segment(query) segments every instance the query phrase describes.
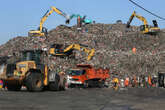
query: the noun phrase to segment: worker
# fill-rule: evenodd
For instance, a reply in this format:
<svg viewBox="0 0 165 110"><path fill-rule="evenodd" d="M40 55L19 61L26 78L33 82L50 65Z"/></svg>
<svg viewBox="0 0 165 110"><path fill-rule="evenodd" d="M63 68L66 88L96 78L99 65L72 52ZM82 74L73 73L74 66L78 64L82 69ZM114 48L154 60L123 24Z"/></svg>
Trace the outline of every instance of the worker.
<svg viewBox="0 0 165 110"><path fill-rule="evenodd" d="M80 28L82 24L82 21L80 16L78 16L77 19L77 26Z"/></svg>
<svg viewBox="0 0 165 110"><path fill-rule="evenodd" d="M137 76L137 87L140 87L141 85L140 78L141 77Z"/></svg>
<svg viewBox="0 0 165 110"><path fill-rule="evenodd" d="M115 90L118 90L119 84L119 80L116 76L115 79L114 77L112 81L113 85L113 89Z"/></svg>
<svg viewBox="0 0 165 110"><path fill-rule="evenodd" d="M157 85L156 86L157 82L157 76L155 74L151 80L152 84L152 87L156 87Z"/></svg>
<svg viewBox="0 0 165 110"><path fill-rule="evenodd" d="M136 48L134 48L136 47L132 48L132 51L135 55L136 53Z"/></svg>
<svg viewBox="0 0 165 110"><path fill-rule="evenodd" d="M148 87L148 76L145 76L145 87Z"/></svg>
<svg viewBox="0 0 165 110"><path fill-rule="evenodd" d="M4 88L3 87L3 82L4 81L0 80L0 89Z"/></svg>
<svg viewBox="0 0 165 110"><path fill-rule="evenodd" d="M124 83L124 79L122 78L120 81L120 85L123 89L125 87Z"/></svg>
<svg viewBox="0 0 165 110"><path fill-rule="evenodd" d="M133 76L133 80L132 87L137 87L137 83L136 76Z"/></svg>
<svg viewBox="0 0 165 110"><path fill-rule="evenodd" d="M129 78L130 77L126 77L125 81L124 82L125 87L128 87L129 85L129 81L130 83Z"/></svg>
<svg viewBox="0 0 165 110"><path fill-rule="evenodd" d="M151 87L152 86L151 77L149 74L148 79L148 87Z"/></svg>

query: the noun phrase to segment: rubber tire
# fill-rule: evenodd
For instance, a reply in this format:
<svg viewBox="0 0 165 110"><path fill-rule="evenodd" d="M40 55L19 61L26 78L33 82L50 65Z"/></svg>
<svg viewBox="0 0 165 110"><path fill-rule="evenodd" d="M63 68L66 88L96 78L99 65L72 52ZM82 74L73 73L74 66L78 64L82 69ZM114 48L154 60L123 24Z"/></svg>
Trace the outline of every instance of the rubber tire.
<svg viewBox="0 0 165 110"><path fill-rule="evenodd" d="M84 84L84 88L88 88L89 87L88 82L89 81L85 81Z"/></svg>
<svg viewBox="0 0 165 110"><path fill-rule="evenodd" d="M59 91L60 89L59 83L60 81L60 76L57 74L56 73L55 80L54 82L50 82L49 85L49 90L54 91Z"/></svg>
<svg viewBox="0 0 165 110"><path fill-rule="evenodd" d="M99 88L103 88L104 86L104 81L100 81L102 82L98 82L98 86Z"/></svg>
<svg viewBox="0 0 165 110"><path fill-rule="evenodd" d="M10 91L20 91L22 86L23 85L14 85L6 84L6 86L9 92Z"/></svg>
<svg viewBox="0 0 165 110"><path fill-rule="evenodd" d="M26 79L25 84L27 88L28 91L33 92L38 92L42 91L44 87L42 74L40 73L39 73L33 72L35 73L30 73L30 74ZM37 87L37 84L36 84L39 80L41 82L40 87Z"/></svg>

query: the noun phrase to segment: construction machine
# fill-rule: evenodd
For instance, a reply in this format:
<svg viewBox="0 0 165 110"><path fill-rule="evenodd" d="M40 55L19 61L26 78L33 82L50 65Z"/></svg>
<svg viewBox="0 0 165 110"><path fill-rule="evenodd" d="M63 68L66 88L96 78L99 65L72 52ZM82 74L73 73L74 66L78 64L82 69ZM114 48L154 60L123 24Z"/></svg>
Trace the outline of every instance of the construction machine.
<svg viewBox="0 0 165 110"><path fill-rule="evenodd" d="M127 23L126 27L129 28L130 27L130 23L131 23L134 17L135 17L142 21L144 24L140 26L140 31L145 34L154 34L160 31L160 28L159 28L156 20L153 20L153 22L154 26L152 26L148 25L148 22L147 21L143 16L137 15L135 11L134 11L130 17L128 22Z"/></svg>
<svg viewBox="0 0 165 110"><path fill-rule="evenodd" d="M86 25L87 24L92 24L93 21L89 19L86 19L86 16L81 16L78 14L73 14L70 16L70 20L74 18L77 18L77 23L78 27L81 27L83 23L84 24Z"/></svg>
<svg viewBox="0 0 165 110"><path fill-rule="evenodd" d="M103 87L107 79L108 80L110 78L109 71L109 69L102 69L104 68L95 69L92 65L86 64L79 64L75 67L77 68L70 69L68 70L67 75L67 83L69 87L79 86L88 87Z"/></svg>
<svg viewBox="0 0 165 110"><path fill-rule="evenodd" d="M60 56L64 57L62 56L68 56L73 54L73 50L77 50L81 51L81 50L88 54L87 60L89 61L94 55L95 51L95 49L89 49L85 46L80 44L72 44L68 46L64 46L63 44L53 44L50 49L49 52L50 55Z"/></svg>
<svg viewBox="0 0 165 110"><path fill-rule="evenodd" d="M8 63L5 67L2 74L0 74L0 79L2 79L3 80L5 85L9 91L17 91L21 90L21 87L24 86L26 87L28 91L33 91L35 92L44 90L44 88L48 88L51 90L64 90L65 88L65 78L62 76L65 74L61 73L57 73L53 71L47 65L43 59L45 58L45 52L44 52L41 50L27 50L20 52L22 53L20 61L16 61L15 63Z"/></svg>
<svg viewBox="0 0 165 110"><path fill-rule="evenodd" d="M32 30L27 33L29 34L27 35L36 37L40 36L38 37L42 36L46 36L48 33L46 28L44 27L43 26L44 22L47 20L48 16L52 14L54 12L55 12L60 15L66 18L66 24L70 23L69 22L70 16L65 13L59 9L57 8L52 6L51 9L52 10L48 10L41 19L40 22L39 28L36 30Z"/></svg>
<svg viewBox="0 0 165 110"><path fill-rule="evenodd" d="M86 19L86 16L82 16L78 14L73 14L70 16L70 20L74 18L76 18L80 17L82 21L82 23L89 24L93 23L92 22L92 20L88 19Z"/></svg>

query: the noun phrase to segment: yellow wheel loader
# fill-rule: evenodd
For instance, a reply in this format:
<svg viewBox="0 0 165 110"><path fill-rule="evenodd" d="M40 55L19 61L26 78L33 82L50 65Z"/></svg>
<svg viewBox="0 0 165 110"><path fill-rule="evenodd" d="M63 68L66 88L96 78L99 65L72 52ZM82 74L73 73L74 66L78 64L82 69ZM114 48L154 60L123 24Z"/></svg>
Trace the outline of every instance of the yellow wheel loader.
<svg viewBox="0 0 165 110"><path fill-rule="evenodd" d="M159 28L156 20L153 20L153 22L154 26L152 26L148 25L148 22L147 21L143 16L137 15L135 11L134 11L130 17L128 22L127 23L126 27L129 28L132 21L134 17L135 17L143 22L144 24L140 26L140 31L145 34L155 34L160 31L160 28Z"/></svg>
<svg viewBox="0 0 165 110"><path fill-rule="evenodd" d="M0 79L1 79L6 83L4 83L8 90L11 91L17 91L21 90L21 87L24 86L26 87L28 91L42 91L45 89L43 88L48 88L51 90L60 90L60 89L64 90L65 88L65 79L64 74L60 74L50 70L49 67L45 64L44 63L43 58L44 60L45 53L41 50L28 50L20 52L22 53L20 61L19 61L15 63L7 64L5 68L4 69L3 74L0 75Z"/></svg>
<svg viewBox="0 0 165 110"><path fill-rule="evenodd" d="M90 59L94 56L95 50L96 49L88 49L86 46L78 44L72 44L68 46L64 46L63 44L53 44L50 49L49 52L50 55L60 56L64 57L62 56L68 56L74 54L72 52L73 50L77 50L81 51L81 50L88 54L87 59L88 60L92 60Z"/></svg>

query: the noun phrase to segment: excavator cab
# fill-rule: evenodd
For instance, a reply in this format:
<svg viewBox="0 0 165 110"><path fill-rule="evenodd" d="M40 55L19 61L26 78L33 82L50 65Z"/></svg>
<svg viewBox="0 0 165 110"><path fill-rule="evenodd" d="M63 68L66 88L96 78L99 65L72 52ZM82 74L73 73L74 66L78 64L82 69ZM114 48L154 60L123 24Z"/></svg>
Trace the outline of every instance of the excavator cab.
<svg viewBox="0 0 165 110"><path fill-rule="evenodd" d="M48 34L47 28L43 27L42 28L41 32L39 27L37 30L31 30L28 32L28 36L31 37L46 37Z"/></svg>
<svg viewBox="0 0 165 110"><path fill-rule="evenodd" d="M146 28L147 30L149 26L147 25L140 25L140 27L139 27L141 32L145 32L146 30Z"/></svg>
<svg viewBox="0 0 165 110"><path fill-rule="evenodd" d="M50 53L51 55L60 56L68 56L72 54L73 54L73 49L70 50L66 52L64 52L66 46L67 48L67 46L62 45L64 44L53 44L50 49Z"/></svg>

